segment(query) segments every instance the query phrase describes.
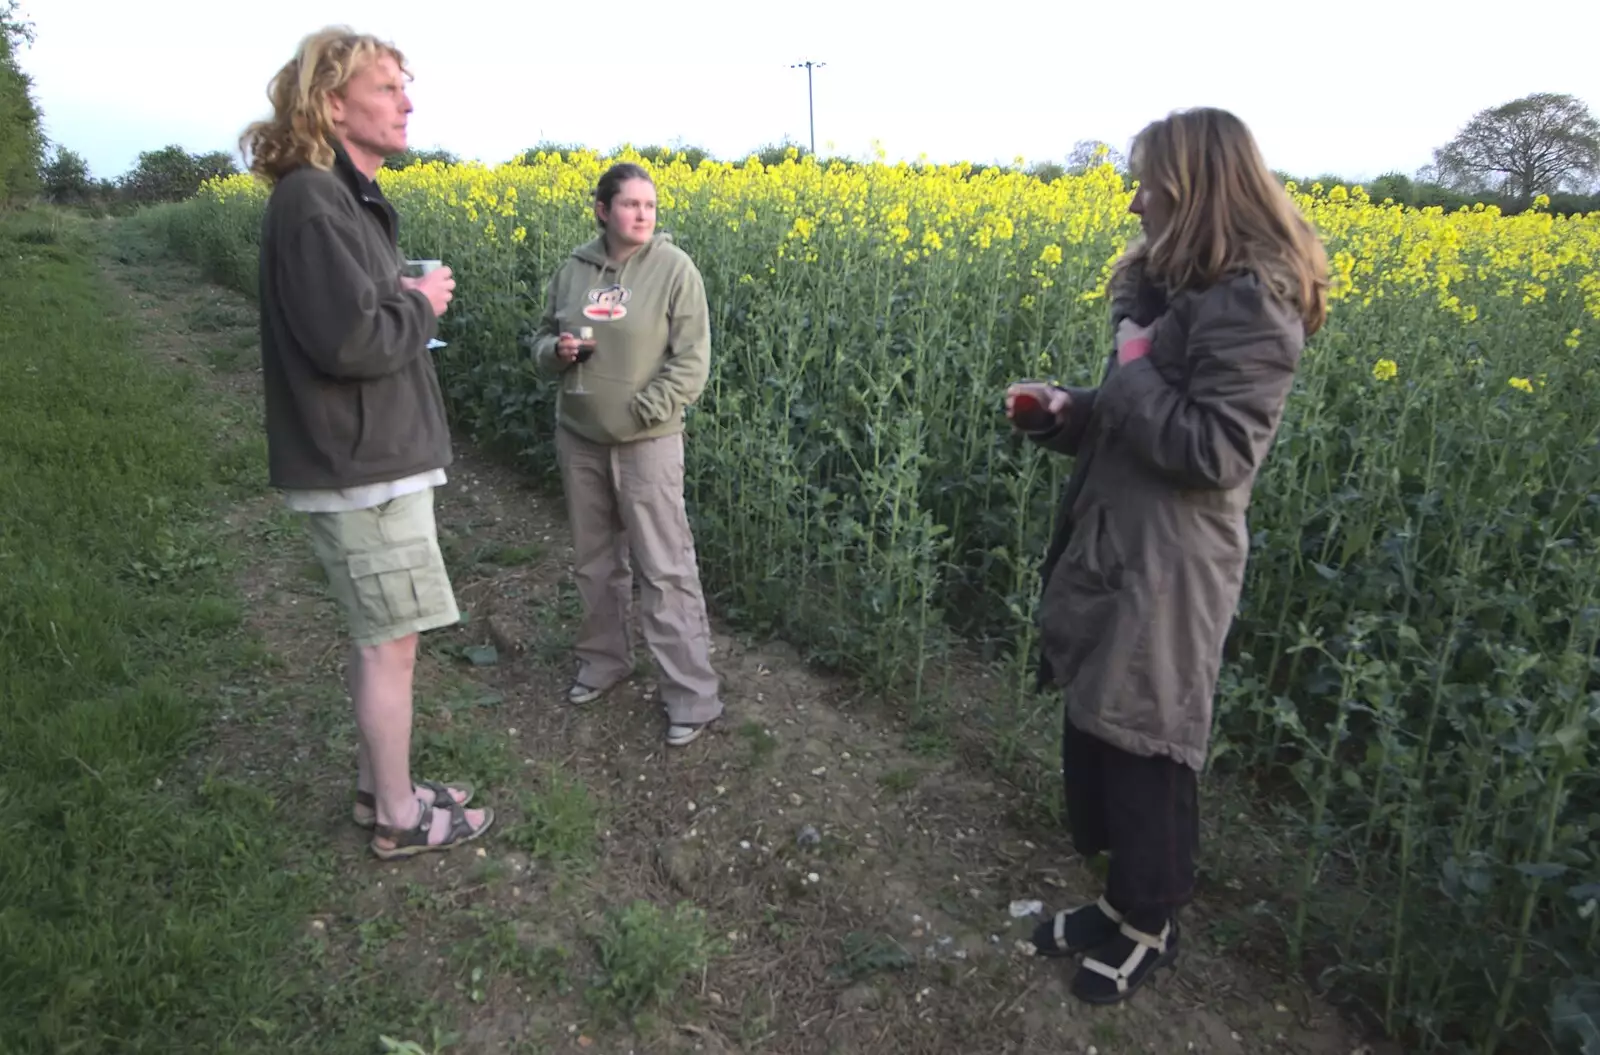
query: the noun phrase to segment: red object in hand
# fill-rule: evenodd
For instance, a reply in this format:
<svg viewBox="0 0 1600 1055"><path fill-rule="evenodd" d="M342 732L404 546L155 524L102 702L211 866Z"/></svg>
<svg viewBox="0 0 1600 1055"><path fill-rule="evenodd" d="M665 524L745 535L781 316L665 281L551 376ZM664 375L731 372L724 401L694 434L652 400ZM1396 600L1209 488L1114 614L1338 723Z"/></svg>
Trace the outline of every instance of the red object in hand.
<svg viewBox="0 0 1600 1055"><path fill-rule="evenodd" d="M1011 420L1018 428L1030 432L1043 432L1054 428L1057 423L1055 416L1047 411L1034 395L1027 393L1017 393L1012 400Z"/></svg>

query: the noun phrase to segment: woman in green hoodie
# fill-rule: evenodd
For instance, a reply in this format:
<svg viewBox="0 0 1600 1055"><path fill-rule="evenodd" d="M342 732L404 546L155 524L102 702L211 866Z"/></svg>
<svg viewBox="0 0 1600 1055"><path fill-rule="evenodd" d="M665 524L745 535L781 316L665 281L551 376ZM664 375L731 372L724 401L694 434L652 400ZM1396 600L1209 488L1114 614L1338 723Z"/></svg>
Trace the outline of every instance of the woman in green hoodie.
<svg viewBox="0 0 1600 1055"><path fill-rule="evenodd" d="M667 743L686 745L723 712L718 678L710 663L710 631L684 499L683 411L700 397L710 369L708 310L702 277L689 256L656 230L656 189L647 172L635 164L617 164L601 176L593 209L601 234L575 249L549 283L546 308L532 346L538 371L563 380L557 401L556 443L575 548L576 580L585 613L575 647L579 667L568 698L578 705L596 700L632 671L629 625L634 562L642 574L642 630L663 675L661 692L668 718Z"/></svg>

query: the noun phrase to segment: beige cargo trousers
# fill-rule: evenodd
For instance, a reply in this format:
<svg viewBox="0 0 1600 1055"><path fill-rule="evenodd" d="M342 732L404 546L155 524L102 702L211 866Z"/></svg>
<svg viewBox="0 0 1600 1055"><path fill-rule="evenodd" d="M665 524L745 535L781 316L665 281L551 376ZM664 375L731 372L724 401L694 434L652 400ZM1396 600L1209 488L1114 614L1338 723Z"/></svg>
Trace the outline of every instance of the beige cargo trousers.
<svg viewBox="0 0 1600 1055"><path fill-rule="evenodd" d="M576 680L590 688L607 689L633 672L631 615L635 564L640 575L640 628L662 675L660 691L671 724L698 725L722 716L719 679L710 663L711 634L684 497L684 450L682 433L618 445L597 445L558 425L556 446L575 552L575 580L584 611L574 650L580 665Z"/></svg>

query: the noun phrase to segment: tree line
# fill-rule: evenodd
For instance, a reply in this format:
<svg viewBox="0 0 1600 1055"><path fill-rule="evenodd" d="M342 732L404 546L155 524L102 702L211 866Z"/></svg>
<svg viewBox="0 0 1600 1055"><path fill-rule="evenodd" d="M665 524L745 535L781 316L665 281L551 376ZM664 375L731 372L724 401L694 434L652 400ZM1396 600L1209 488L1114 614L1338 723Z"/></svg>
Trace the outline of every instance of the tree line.
<svg viewBox="0 0 1600 1055"><path fill-rule="evenodd" d="M40 163L45 146L39 110L32 96L32 81L21 69L15 57L18 49L33 42L33 26L19 17L16 0L8 0L0 6L0 203L29 198L37 193Z"/></svg>
<svg viewBox="0 0 1600 1055"><path fill-rule="evenodd" d="M1412 175L1392 171L1370 181L1349 181L1328 173L1306 180L1281 171L1279 178L1303 186L1361 186L1370 198L1418 208L1438 207L1451 211L1478 203L1494 204L1510 214L1528 209L1543 195L1550 211L1563 215L1600 211L1600 124L1581 100L1565 94L1536 93L1476 113L1450 141L1433 152L1433 163ZM81 155L65 146L47 144L30 80L17 63L17 51L33 42L33 27L18 14L18 0L0 0L0 206L41 199L57 204L112 209L181 200L192 195L206 179L238 173L239 165L228 152L190 153L177 144L142 153L129 171L116 179L95 178ZM1097 140L1080 140L1061 162L1039 162L1024 171L1047 182L1107 162L1126 176L1128 163L1119 151ZM410 150L385 162L389 168L400 168L431 161L454 162L458 158L444 150ZM638 149L646 157L682 156L692 166L714 157L704 148L651 146ZM804 155L805 147L783 141L750 152L765 165L777 164L792 152ZM524 152L581 150L582 146L545 143ZM973 174L992 169L1011 171L1008 166L973 165ZM829 158L821 160L855 166L853 159Z"/></svg>
<svg viewBox="0 0 1600 1055"><path fill-rule="evenodd" d="M56 148L40 167L39 191L44 200L61 205L94 207L107 210L183 200L191 196L208 179L238 174L240 170L232 155L221 150L194 155L175 144L156 150L142 152L131 170L114 180L93 178L84 159L71 149Z"/></svg>

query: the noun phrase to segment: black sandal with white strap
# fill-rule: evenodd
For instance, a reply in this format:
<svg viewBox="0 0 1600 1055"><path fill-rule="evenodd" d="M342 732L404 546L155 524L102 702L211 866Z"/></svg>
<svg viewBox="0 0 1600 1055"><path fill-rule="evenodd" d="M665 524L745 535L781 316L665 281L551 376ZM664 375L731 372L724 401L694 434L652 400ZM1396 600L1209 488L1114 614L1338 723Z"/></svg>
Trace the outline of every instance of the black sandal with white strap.
<svg viewBox="0 0 1600 1055"><path fill-rule="evenodd" d="M1120 925L1119 934L1092 955L1085 957L1071 987L1073 994L1085 1002L1100 1005L1114 1004L1127 999L1159 969L1173 965L1178 954L1179 930L1175 917L1162 928L1160 935L1152 935L1134 928L1125 921Z"/></svg>
<svg viewBox="0 0 1600 1055"><path fill-rule="evenodd" d="M1034 931L1032 938L1036 954L1049 957L1065 957L1074 956L1100 946L1116 936L1118 924L1123 923L1123 916L1113 908L1105 898L1101 896L1096 902L1084 905L1072 910L1057 912L1053 921L1040 924Z"/></svg>
<svg viewBox="0 0 1600 1055"><path fill-rule="evenodd" d="M419 786L429 788L435 792L435 803L442 803L446 797L454 800L463 807L469 805L475 793L473 785L466 782L454 782L450 787L433 781L424 780L414 782L413 791ZM368 830L372 829L376 821L376 801L373 792L357 789L355 793L355 802L352 812L352 820L358 826ZM458 800L452 790L460 790L461 796Z"/></svg>
<svg viewBox="0 0 1600 1055"><path fill-rule="evenodd" d="M419 811L417 823L408 829L376 823L373 828L374 836L369 845L372 853L382 860L393 860L430 852L442 852L476 839L489 830L495 819L493 809L485 807L483 821L479 827L473 828L467 818L465 808L445 791L443 800L428 804L418 799ZM438 843L430 842L430 832L436 812L449 812L449 828L444 838ZM387 839L395 844L391 847L379 846L378 839Z"/></svg>

